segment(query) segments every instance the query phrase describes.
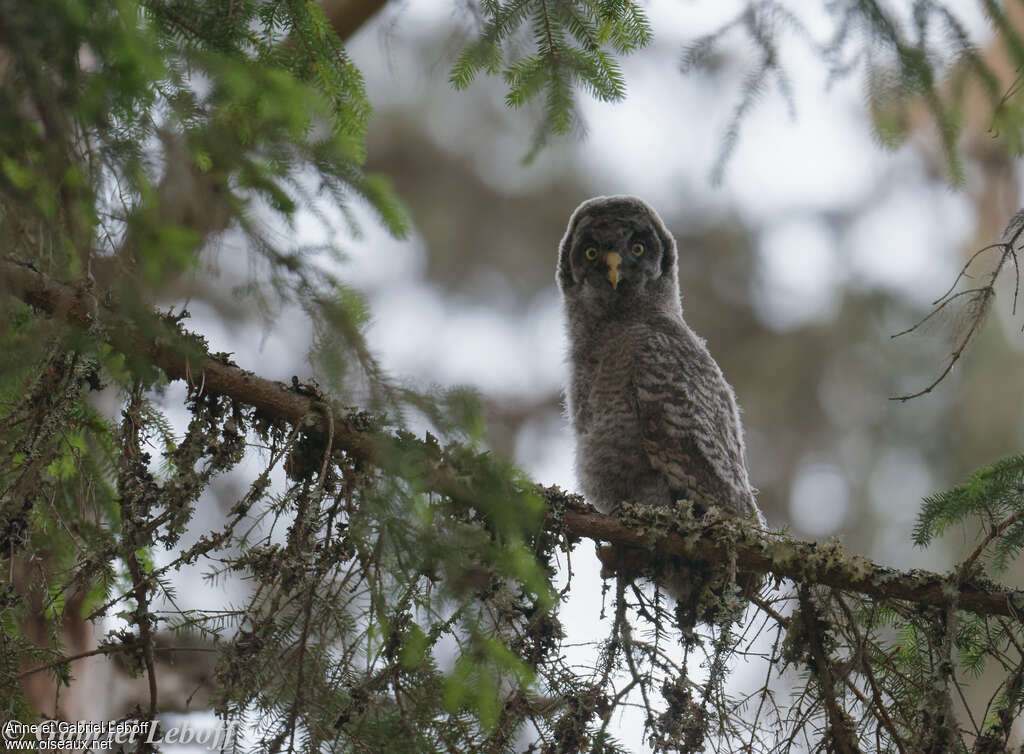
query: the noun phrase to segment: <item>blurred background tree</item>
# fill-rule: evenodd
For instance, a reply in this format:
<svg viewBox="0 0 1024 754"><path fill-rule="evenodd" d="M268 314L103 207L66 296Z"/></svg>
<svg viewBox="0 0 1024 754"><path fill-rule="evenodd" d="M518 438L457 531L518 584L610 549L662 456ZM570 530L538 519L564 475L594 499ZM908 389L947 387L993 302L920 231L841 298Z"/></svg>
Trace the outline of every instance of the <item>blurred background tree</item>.
<svg viewBox="0 0 1024 754"><path fill-rule="evenodd" d="M888 400L929 385L975 312L950 306L921 337L888 340L920 319L973 251L995 240L1019 205L1021 4L916 2L906 9L873 2L668 4L512 0L458 6L267 2L81 3L5 4L0 35L3 260L10 295L3 300L2 553L10 581L4 600L3 714L79 719L206 710L244 721L257 747L524 748L577 749L679 745L634 698L573 677L566 662L594 663L602 631L627 644L617 609L597 621L598 565L588 546L575 549L572 582L554 619L551 589L567 586L566 557L540 533L540 500L506 458L540 482L573 488L571 441L561 415L563 337L553 273L556 246L572 208L591 194L637 192L657 207L679 240L686 318L707 340L744 406L752 478L770 524L812 539L840 535L850 549L898 567L950 568L974 551L980 524L933 528L948 535L927 550L909 548L922 498L1021 448L1019 328L1004 305L974 339L973 349L930 395L905 403ZM339 420L304 431L297 415L231 398L202 349L290 386L309 412ZM1013 740L996 712L973 721L965 710L997 697L1018 706L991 665L957 710L969 747ZM433 449L400 435L368 450L352 438L398 428L441 437L444 463L473 481L469 490L436 489ZM810 679L824 724L816 739L843 750L820 677ZM729 751L737 733L720 721L715 744ZM633 675L620 666L602 679L625 689ZM205 338L179 343L179 325ZM824 616L839 605L818 594Z"/></svg>

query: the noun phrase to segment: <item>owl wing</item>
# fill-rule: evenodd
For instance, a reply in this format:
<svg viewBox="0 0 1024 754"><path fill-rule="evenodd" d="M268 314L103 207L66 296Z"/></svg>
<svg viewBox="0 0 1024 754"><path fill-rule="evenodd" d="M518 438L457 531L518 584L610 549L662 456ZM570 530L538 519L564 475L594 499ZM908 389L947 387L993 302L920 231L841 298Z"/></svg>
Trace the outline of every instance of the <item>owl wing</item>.
<svg viewBox="0 0 1024 754"><path fill-rule="evenodd" d="M747 475L739 414L733 393L703 342L684 323L674 324L670 332L656 331L641 338L634 353L632 380L645 453L652 467L666 475L672 494L681 497L693 494L718 501L722 505L745 513L757 510Z"/></svg>

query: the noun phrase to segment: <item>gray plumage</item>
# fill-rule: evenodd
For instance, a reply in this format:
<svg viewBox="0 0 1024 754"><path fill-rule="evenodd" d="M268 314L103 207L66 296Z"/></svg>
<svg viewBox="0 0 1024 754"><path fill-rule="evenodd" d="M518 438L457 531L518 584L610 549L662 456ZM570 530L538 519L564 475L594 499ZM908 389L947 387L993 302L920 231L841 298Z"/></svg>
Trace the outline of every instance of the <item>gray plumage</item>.
<svg viewBox="0 0 1024 754"><path fill-rule="evenodd" d="M577 439L577 471L584 494L600 511L612 512L621 501L667 506L684 497L702 506L714 503L742 514L760 515L748 477L740 418L734 394L704 343L683 320L675 242L656 213L641 200L624 195L589 199L574 211L560 246L557 279L563 295L570 345L571 380L568 389L568 408Z"/></svg>

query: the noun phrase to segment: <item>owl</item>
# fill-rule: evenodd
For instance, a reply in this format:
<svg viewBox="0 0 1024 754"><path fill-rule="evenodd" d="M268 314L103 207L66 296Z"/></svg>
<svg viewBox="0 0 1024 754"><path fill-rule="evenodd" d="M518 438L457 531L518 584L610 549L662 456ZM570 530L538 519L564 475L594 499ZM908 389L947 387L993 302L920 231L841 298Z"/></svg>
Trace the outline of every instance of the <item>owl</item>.
<svg viewBox="0 0 1024 754"><path fill-rule="evenodd" d="M675 241L653 208L629 195L591 198L575 209L560 245L556 279L563 296L569 342L570 381L567 392L567 406L576 437L576 470L585 496L597 509L610 514L621 501L665 507L680 499L694 500L697 510L712 503L763 522L748 478L740 417L734 394L704 343L683 320Z"/></svg>

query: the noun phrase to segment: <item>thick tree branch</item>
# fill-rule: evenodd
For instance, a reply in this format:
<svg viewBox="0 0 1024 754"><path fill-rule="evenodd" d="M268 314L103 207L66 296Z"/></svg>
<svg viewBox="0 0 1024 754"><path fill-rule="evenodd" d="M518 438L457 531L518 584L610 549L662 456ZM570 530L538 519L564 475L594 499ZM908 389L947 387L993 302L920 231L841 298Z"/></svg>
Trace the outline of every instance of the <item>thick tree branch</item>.
<svg viewBox="0 0 1024 754"><path fill-rule="evenodd" d="M658 556L677 556L727 564L733 556L740 570L774 575L802 584L818 584L878 598L938 606L951 604L978 614L1006 616L1016 621L1024 620L1024 591L1012 590L976 577L959 581L954 577L921 570L897 571L848 552L836 542L820 544L762 532L730 516L707 521L680 521L671 511L627 506L617 515L602 515L578 498L553 487L540 490L550 505L549 525L572 539L583 538L646 549ZM113 346L148 360L173 379L188 380L193 386L250 405L274 419L302 426L306 431L327 438L333 421L333 444L354 457L390 471L399 471L400 459L395 450L398 440L352 414L329 414L323 399L297 384L290 386L262 378L206 353L198 342L167 320L152 316L162 329L162 336L144 338L136 327L92 295L52 279L25 265L0 259L0 288L54 317L91 329L99 323ZM437 444L428 440L415 442L425 462L420 470L426 487L465 505L474 505L473 494L446 465ZM409 439L401 441L408 450Z"/></svg>
<svg viewBox="0 0 1024 754"><path fill-rule="evenodd" d="M310 423L327 431L330 427L315 398L283 383L260 378L221 359L211 357L196 340L190 339L169 321L154 315L145 329L151 332L149 337L142 336L138 328L90 294L50 278L26 265L0 259L0 287L29 304L57 318L87 328L102 326L111 344L123 352L143 357L166 374L170 380L184 380L211 393L228 396L258 409L273 418L296 424ZM359 446L359 437L345 435L348 445Z"/></svg>
<svg viewBox="0 0 1024 754"><path fill-rule="evenodd" d="M324 11L335 32L342 41L346 41L386 4L387 0L337 0L324 3Z"/></svg>
<svg viewBox="0 0 1024 754"><path fill-rule="evenodd" d="M652 539L653 522L623 522L618 516L599 514L576 497L549 491L547 497L569 499L564 514L564 530L574 536L650 549L657 555L702 559L710 562L727 563L732 550L739 570L771 574L803 584L817 584L881 599L902 600L928 606L946 605L955 600L957 607L980 614L1006 616L1018 621L1024 620L1024 591L1014 590L977 578L958 583L949 576L924 570L901 571L883 566L861 556L849 553L837 542L819 543L803 541L775 534L758 535L747 526L723 524L721 519L691 531L669 532Z"/></svg>

